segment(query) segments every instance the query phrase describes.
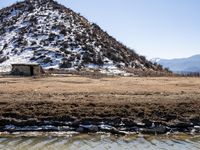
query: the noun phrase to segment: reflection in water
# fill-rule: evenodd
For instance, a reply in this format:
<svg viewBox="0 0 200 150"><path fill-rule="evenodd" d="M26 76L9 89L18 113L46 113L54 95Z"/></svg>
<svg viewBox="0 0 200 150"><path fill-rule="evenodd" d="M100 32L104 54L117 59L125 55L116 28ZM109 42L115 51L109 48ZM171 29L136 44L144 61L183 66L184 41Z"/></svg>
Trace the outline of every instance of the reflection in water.
<svg viewBox="0 0 200 150"><path fill-rule="evenodd" d="M0 140L0 149L5 150L56 150L72 150L76 149L85 150L90 150L96 149L94 150L112 149L117 150L117 149L121 150L125 149L130 150L128 149L149 150L186 150L190 149L195 150L200 150L200 136L176 136L174 135L170 137L168 136L147 136L135 135L119 137L106 134L93 134L89 135L85 134L84 135L60 134L62 135L53 133L47 135L41 134L33 135L25 133L27 134L5 135L1 135Z"/></svg>

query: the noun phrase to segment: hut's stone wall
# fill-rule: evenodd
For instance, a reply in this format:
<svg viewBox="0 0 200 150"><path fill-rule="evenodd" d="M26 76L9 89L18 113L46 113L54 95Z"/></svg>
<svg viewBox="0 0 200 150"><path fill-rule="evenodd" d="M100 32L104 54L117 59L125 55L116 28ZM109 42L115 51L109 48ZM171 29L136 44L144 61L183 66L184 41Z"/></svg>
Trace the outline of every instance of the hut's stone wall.
<svg viewBox="0 0 200 150"><path fill-rule="evenodd" d="M41 75L42 74L42 70L41 66L34 66L33 69L34 75Z"/></svg>
<svg viewBox="0 0 200 150"><path fill-rule="evenodd" d="M18 64L16 65L12 65L12 69L11 74L14 75L29 76L37 76L42 74L43 72L43 71L40 65L22 65Z"/></svg>

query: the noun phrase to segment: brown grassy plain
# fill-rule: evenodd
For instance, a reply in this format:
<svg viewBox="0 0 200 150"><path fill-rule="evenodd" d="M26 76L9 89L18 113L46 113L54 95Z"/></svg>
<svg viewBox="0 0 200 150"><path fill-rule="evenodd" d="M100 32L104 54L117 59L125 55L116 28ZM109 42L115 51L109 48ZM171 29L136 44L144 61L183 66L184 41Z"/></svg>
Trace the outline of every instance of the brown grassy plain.
<svg viewBox="0 0 200 150"><path fill-rule="evenodd" d="M8 117L11 123L14 120L29 120L33 119L41 121L44 120L56 120L60 121L69 120L80 120L85 119L98 120L112 118L119 118L131 121L136 120L141 121L145 119L152 121L168 124L172 124L179 121L183 122L200 121L200 78L172 77L108 77L95 79L86 77L74 76L64 76L60 77L29 78L5 77L0 77L0 117L1 121L0 125L6 124L8 120L4 121Z"/></svg>

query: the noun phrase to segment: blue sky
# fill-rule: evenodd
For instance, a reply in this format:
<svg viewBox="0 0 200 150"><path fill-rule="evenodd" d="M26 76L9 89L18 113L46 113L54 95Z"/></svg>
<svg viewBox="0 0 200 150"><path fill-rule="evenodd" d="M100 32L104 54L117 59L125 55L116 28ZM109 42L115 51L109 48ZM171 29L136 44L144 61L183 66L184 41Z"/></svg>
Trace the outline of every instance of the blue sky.
<svg viewBox="0 0 200 150"><path fill-rule="evenodd" d="M160 57L161 58L172 58L187 57L196 54L200 54L200 0L122 0L58 0L58 2L70 8L86 17L89 21L94 22L101 26L103 29L123 43L137 52L150 58ZM16 0L0 0L0 8L4 7L16 2Z"/></svg>

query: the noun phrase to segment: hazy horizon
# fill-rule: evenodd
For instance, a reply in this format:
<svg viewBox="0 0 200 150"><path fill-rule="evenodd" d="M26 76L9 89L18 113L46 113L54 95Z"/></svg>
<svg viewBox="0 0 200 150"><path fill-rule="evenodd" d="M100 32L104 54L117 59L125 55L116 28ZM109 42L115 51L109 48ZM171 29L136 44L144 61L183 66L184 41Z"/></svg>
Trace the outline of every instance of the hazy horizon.
<svg viewBox="0 0 200 150"><path fill-rule="evenodd" d="M167 59L172 58L176 58L189 57L193 55L200 54L200 15L199 17L200 12L199 8L200 4L199 0L129 0L120 1L108 0L110 1L103 0L99 1L95 0L79 1L81 0L56 0L60 3L72 9L76 12L79 13L85 17L90 21L96 23L111 35L124 44L134 50L138 53L147 57L148 58L163 58ZM15 0L0 0L0 8L8 6L17 1Z"/></svg>

